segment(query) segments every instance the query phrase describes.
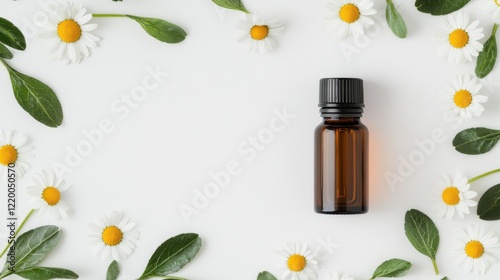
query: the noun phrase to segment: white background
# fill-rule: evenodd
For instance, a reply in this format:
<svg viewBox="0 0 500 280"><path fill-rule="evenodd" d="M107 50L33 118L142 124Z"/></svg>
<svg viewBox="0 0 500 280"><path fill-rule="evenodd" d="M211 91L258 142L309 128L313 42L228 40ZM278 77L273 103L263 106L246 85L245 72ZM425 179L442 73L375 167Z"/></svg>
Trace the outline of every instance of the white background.
<svg viewBox="0 0 500 280"><path fill-rule="evenodd" d="M41 4L28 1L2 1L0 15L23 27L29 45L25 52L16 52L11 64L15 69L38 78L53 88L63 105L64 124L55 130L39 124L20 108L13 95L7 72L0 69L0 129L13 129L29 135L37 157L29 160L32 167L19 184L18 216L23 217L30 209L26 189L36 171L49 168L56 162L65 164L69 149L75 149L85 138L82 131L96 129L103 119L110 119L115 127L64 179L73 185L63 198L73 207L69 218L57 222L49 216L34 215L26 225L26 229L51 223L62 228L63 237L57 247L41 264L72 269L83 279L103 279L110 261L91 254L91 247L86 242L89 222L114 210L122 211L136 222L141 235L134 254L120 264L122 271L121 279L134 279L140 276L154 250L167 238L185 232L198 232L205 242L196 259L175 275L191 279L214 280L253 279L264 269L280 276L278 251L288 242L306 243L321 256L319 279L327 279L332 271L351 274L357 279L368 279L379 264L390 258L403 258L414 264L405 279L498 279L500 264L495 265L482 277L463 273L450 247L457 231L471 224L485 224L499 236L500 224L493 222L482 222L473 212L464 219L445 220L437 217L434 206L438 174L453 174L458 168L471 177L498 167L498 148L483 156L466 156L454 151L450 141L459 130L474 126L498 127L498 66L486 81L482 93L491 97L482 116L455 129L441 117L439 90L449 85L456 74L473 74L474 63L453 65L438 57L434 36L444 19L417 12L412 1L403 2L399 8L408 25L409 36L403 41L392 34L384 21L385 1L376 1L377 23L363 42L350 39L341 44L324 27L325 1L244 1L250 11L267 19L278 18L286 24L286 32L279 40L279 49L265 55L245 52L242 45L236 42L236 22L243 17L243 13L220 9L209 1L154 0L114 2L110 0L84 3L92 13L124 13L166 19L183 27L189 34L185 41L176 45L164 44L150 37L133 21L126 19L92 19L100 26L94 33L103 39L92 54L78 65L67 66L53 60L45 50L47 42L38 38L33 16L42 9ZM313 130L320 121L317 105L319 78L337 76L364 78L366 107L363 121L370 130L370 209L368 214L355 216L328 216L313 212ZM405 212L413 207L431 216L440 231L441 241L437 259L442 275L435 276L429 259L416 251L407 240L403 226ZM221 171L231 159L238 162L243 170L187 224L179 209L181 204L191 205L196 192L212 180L208 173ZM238 146L268 127L274 111L284 109L296 117L250 161L238 151ZM110 107L141 84L148 67L170 73L124 120ZM383 174L398 173L398 166L419 148L414 142L430 138L435 129L447 135L413 172L391 188ZM464 9L485 28L486 40L493 25L492 15L483 15L477 0ZM500 180L499 174L472 184L480 195ZM340 245L327 251L320 245L329 240ZM3 245L7 229L1 227ZM346 56L346 47L357 52Z"/></svg>

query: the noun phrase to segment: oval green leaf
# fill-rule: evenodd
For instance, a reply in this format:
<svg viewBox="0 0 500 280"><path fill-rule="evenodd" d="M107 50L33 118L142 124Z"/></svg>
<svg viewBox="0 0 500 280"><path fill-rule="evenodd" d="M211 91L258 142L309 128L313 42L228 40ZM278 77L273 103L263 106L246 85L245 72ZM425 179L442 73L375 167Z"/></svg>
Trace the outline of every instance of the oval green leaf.
<svg viewBox="0 0 500 280"><path fill-rule="evenodd" d="M113 261L112 261L107 270L106 279L107 280L115 280L118 278L120 271L118 262L115 260Z"/></svg>
<svg viewBox="0 0 500 280"><path fill-rule="evenodd" d="M239 0L212 0L215 4L223 8L241 11L248 14L249 12L244 6L242 2Z"/></svg>
<svg viewBox="0 0 500 280"><path fill-rule="evenodd" d="M26 47L26 43L25 38L21 31L12 23L4 18L0 17L0 42L5 44L15 49L20 50L24 50Z"/></svg>
<svg viewBox="0 0 500 280"><path fill-rule="evenodd" d="M126 15L127 17L132 19L139 23L144 30L150 35L160 41L167 43L178 43L182 41L186 38L187 34L182 28L176 25L161 19L140 17L131 15Z"/></svg>
<svg viewBox="0 0 500 280"><path fill-rule="evenodd" d="M498 49L497 51L496 32L498 26L495 22L492 33L489 39L485 43L482 50L479 54L477 60L475 71L475 73L478 78L483 78L487 76L493 69L496 62L497 55Z"/></svg>
<svg viewBox="0 0 500 280"><path fill-rule="evenodd" d="M486 191L479 200L477 209L477 213L480 219L489 221L496 220L500 220L500 184L497 184Z"/></svg>
<svg viewBox="0 0 500 280"><path fill-rule="evenodd" d="M12 53L4 44L0 43L0 58L9 59L13 58L13 54Z"/></svg>
<svg viewBox="0 0 500 280"><path fill-rule="evenodd" d="M374 279L380 277L400 277L406 275L412 265L410 262L400 259L394 258L396 259L391 259L384 262L380 265L377 268L373 274L371 278L372 279Z"/></svg>
<svg viewBox="0 0 500 280"><path fill-rule="evenodd" d="M9 72L13 90L16 99L23 109L38 121L50 127L56 127L61 125L63 118L63 114L61 105L57 97L51 88L38 80L23 74L15 70L9 66L7 66Z"/></svg>
<svg viewBox="0 0 500 280"><path fill-rule="evenodd" d="M61 279L78 279L79 277L77 274L70 270L60 268L42 267L32 267L27 269L15 272L15 274L29 280L40 280Z"/></svg>
<svg viewBox="0 0 500 280"><path fill-rule="evenodd" d="M22 234L16 239L14 252L16 257L16 262L14 267L15 271L22 271L31 268L42 260L57 244L62 234L59 228L55 226L49 225L48 226L44 226L33 229ZM7 271L10 266L10 264L6 261L2 274Z"/></svg>
<svg viewBox="0 0 500 280"><path fill-rule="evenodd" d="M386 0L387 4L386 11L386 20L390 28L395 35L400 38L405 38L407 35L407 28L406 24L404 20L393 4L392 0Z"/></svg>
<svg viewBox="0 0 500 280"><path fill-rule="evenodd" d="M460 9L466 5L471 0L416 0L415 5L419 11L424 13L428 13L432 15L443 15L448 14Z"/></svg>
<svg viewBox="0 0 500 280"><path fill-rule="evenodd" d="M412 209L407 211L405 217L405 224L404 222L405 233L408 239L415 249L431 259L434 266L435 273L438 274L438 269L435 261L437 252L439 245L439 233L437 228L433 222L428 216L416 209Z"/></svg>
<svg viewBox="0 0 500 280"><path fill-rule="evenodd" d="M153 277L161 277L178 271L192 260L196 256L202 245L202 241L198 234L192 233L185 233L171 238L167 240L159 246L150 259L145 270L140 278L141 279L145 279Z"/></svg>
<svg viewBox="0 0 500 280"><path fill-rule="evenodd" d="M273 275L270 273L266 271L262 271L264 272L260 272L257 278L257 280L277 280L277 278Z"/></svg>
<svg viewBox="0 0 500 280"><path fill-rule="evenodd" d="M500 138L500 130L495 130L482 127L472 128L466 129L458 133L453 140L452 144L458 152L465 154L472 155L483 154L491 150L497 143Z"/></svg>

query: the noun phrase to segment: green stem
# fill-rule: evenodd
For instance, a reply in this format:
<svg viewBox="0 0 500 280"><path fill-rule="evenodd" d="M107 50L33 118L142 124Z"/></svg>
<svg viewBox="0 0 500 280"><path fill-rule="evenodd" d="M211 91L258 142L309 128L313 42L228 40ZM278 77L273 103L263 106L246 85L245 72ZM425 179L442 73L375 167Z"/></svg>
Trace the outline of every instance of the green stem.
<svg viewBox="0 0 500 280"><path fill-rule="evenodd" d="M432 259L432 263L434 268L435 274L437 275L439 274L439 270L435 259Z"/></svg>
<svg viewBox="0 0 500 280"><path fill-rule="evenodd" d="M8 270L7 271L0 275L0 279L2 279L14 273Z"/></svg>
<svg viewBox="0 0 500 280"><path fill-rule="evenodd" d="M498 172L500 172L500 169L497 169L490 171L477 176L470 179L469 180L468 182L469 184L475 181L492 174Z"/></svg>
<svg viewBox="0 0 500 280"><path fill-rule="evenodd" d="M493 28L492 35L490 36L494 37L496 35L497 27L498 29L498 25L499 24L495 23Z"/></svg>
<svg viewBox="0 0 500 280"><path fill-rule="evenodd" d="M21 223L17 228L13 237L13 239L16 237L27 221L32 214L35 210L36 209L31 209L30 211ZM0 254L0 258L4 255L10 246L12 244L8 243L6 247L4 249ZM3 277L2 278L0 278L1 280ZM1 274L0 276L1 277Z"/></svg>
<svg viewBox="0 0 500 280"><path fill-rule="evenodd" d="M388 5L394 6L393 2L391 1L393 0L386 0Z"/></svg>
<svg viewBox="0 0 500 280"><path fill-rule="evenodd" d="M0 62L8 69L10 69L10 67L6 62L4 59L0 58Z"/></svg>
<svg viewBox="0 0 500 280"><path fill-rule="evenodd" d="M126 15L124 14L92 14L93 17L103 17L101 18L108 17L126 17Z"/></svg>

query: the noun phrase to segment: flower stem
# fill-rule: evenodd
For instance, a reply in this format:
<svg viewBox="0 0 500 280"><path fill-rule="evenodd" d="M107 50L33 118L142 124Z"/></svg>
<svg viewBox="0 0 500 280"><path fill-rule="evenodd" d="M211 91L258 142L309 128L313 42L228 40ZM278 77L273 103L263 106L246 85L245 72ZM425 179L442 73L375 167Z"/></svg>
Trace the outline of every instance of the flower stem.
<svg viewBox="0 0 500 280"><path fill-rule="evenodd" d="M431 259L432 261L432 262L436 276L437 275L439 274L439 270L435 259Z"/></svg>
<svg viewBox="0 0 500 280"><path fill-rule="evenodd" d="M6 63L4 59L0 58L0 62L8 69L10 69L10 66Z"/></svg>
<svg viewBox="0 0 500 280"><path fill-rule="evenodd" d="M498 25L499 24L495 23L492 31L492 35L490 36L494 37L496 35L497 27L498 29Z"/></svg>
<svg viewBox="0 0 500 280"><path fill-rule="evenodd" d="M23 227L24 225L35 210L36 209L31 209L30 211L21 223L15 232L13 237L11 238L13 239L15 238ZM12 244L8 243L6 247L4 249L0 254L0 258L4 255L10 246Z"/></svg>
<svg viewBox="0 0 500 280"><path fill-rule="evenodd" d="M92 14L93 17L126 17L126 15L124 14Z"/></svg>
<svg viewBox="0 0 500 280"><path fill-rule="evenodd" d="M482 178L497 172L500 172L500 169L496 169L491 171L490 171L477 176L470 179L469 179L468 183L471 183Z"/></svg>

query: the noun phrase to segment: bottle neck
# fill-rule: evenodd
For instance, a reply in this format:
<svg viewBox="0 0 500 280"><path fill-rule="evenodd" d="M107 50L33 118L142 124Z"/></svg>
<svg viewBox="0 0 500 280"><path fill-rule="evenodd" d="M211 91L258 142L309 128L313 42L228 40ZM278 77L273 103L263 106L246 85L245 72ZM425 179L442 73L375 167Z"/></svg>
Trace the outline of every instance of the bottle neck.
<svg viewBox="0 0 500 280"><path fill-rule="evenodd" d="M358 104L320 104L320 113L321 117L326 118L337 118L335 119L342 118L358 118L358 119L362 116L363 110L362 106Z"/></svg>
<svg viewBox="0 0 500 280"><path fill-rule="evenodd" d="M334 116L326 116L322 118L325 123L333 123L333 122L338 124L339 123L347 123L351 124L355 123L357 124L361 122L360 117L352 117Z"/></svg>

